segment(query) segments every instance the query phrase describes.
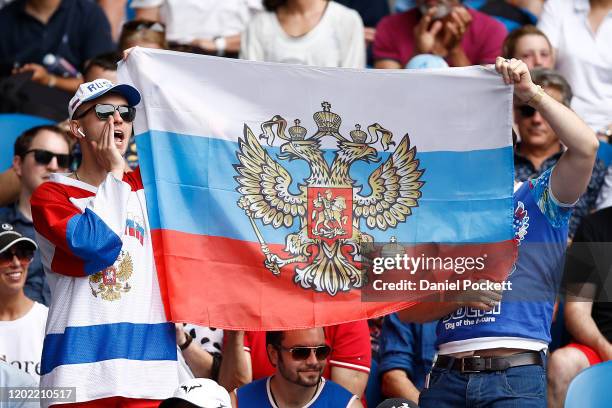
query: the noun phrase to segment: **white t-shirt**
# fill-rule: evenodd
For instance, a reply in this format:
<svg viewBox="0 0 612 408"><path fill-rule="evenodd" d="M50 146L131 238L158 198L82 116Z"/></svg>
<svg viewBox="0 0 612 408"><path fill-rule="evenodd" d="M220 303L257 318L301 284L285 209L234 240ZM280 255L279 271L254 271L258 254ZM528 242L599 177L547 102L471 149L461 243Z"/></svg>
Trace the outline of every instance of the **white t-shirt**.
<svg viewBox="0 0 612 408"><path fill-rule="evenodd" d="M254 13L262 10L261 0L132 0L130 8L143 8L160 7L160 20L166 24L166 36L168 40L183 43L188 43L195 39L211 39L217 36L228 36L242 33Z"/></svg>
<svg viewBox="0 0 612 408"><path fill-rule="evenodd" d="M0 321L0 359L5 361L14 367L22 371L31 375L37 383L40 381L40 368L42 351L45 333L45 327L47 319L48 308L40 303L35 302L29 312L17 320L11 321Z"/></svg>
<svg viewBox="0 0 612 408"><path fill-rule="evenodd" d="M573 91L572 107L587 123L595 131L600 130L612 123L612 11L605 17L598 29L597 33L592 32L588 19L590 4L588 0L547 0L544 4L543 11L537 26L548 36L557 53L557 69L569 82Z"/></svg>
<svg viewBox="0 0 612 408"><path fill-rule="evenodd" d="M341 67L364 68L366 59L363 22L356 11L334 2L330 1L320 21L311 31L300 37L292 37L284 31L274 12L262 12L255 16L242 36L240 58L259 61L289 63L328 67Z"/></svg>

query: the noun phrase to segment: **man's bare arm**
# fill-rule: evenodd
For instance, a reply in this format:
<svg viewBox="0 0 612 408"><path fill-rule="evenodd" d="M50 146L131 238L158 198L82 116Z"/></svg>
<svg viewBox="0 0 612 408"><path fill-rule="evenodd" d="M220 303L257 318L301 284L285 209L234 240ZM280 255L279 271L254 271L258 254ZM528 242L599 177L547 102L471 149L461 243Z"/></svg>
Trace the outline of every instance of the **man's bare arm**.
<svg viewBox="0 0 612 408"><path fill-rule="evenodd" d="M414 385L404 370L400 369L393 369L385 372L382 376L382 380L381 387L383 395L390 398L405 398L414 401L418 401L420 393L418 389Z"/></svg>
<svg viewBox="0 0 612 408"><path fill-rule="evenodd" d="M331 371L331 380L342 386L358 397L362 396L365 391L368 379L368 373L347 368L335 366L332 366Z"/></svg>
<svg viewBox="0 0 612 408"><path fill-rule="evenodd" d="M250 354L244 350L244 331L238 331L224 330L225 339L224 343L223 356L221 363L219 374L219 383L230 392L235 389L241 386L252 382L252 370Z"/></svg>
<svg viewBox="0 0 612 408"><path fill-rule="evenodd" d="M595 350L602 358L607 359L612 358L612 345L603 335L597 326L591 315L592 311L593 302L584 300L574 300L569 296L564 310L565 323L568 331L577 342L585 345Z"/></svg>
<svg viewBox="0 0 612 408"><path fill-rule="evenodd" d="M533 83L527 65L518 59L507 60L499 56L496 61L496 69L501 74L507 84L514 84L514 95L521 102L528 103L538 111L549 124L561 141L567 148L555 166L551 179L551 185L552 191L556 198L564 203L574 203L586 189L590 179L599 144L594 132L571 110L545 93Z"/></svg>

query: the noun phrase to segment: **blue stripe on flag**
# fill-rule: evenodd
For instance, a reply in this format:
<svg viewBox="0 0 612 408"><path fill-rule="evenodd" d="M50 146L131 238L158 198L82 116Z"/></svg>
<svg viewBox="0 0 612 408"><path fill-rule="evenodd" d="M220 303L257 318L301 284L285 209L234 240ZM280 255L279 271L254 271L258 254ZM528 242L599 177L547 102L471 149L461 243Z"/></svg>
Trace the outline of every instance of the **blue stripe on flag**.
<svg viewBox="0 0 612 408"><path fill-rule="evenodd" d="M74 215L67 223L66 238L68 246L72 253L84 261L85 274L89 275L96 273L112 265L119 255L122 245L122 241L106 224L102 219L87 207L83 214Z"/></svg>
<svg viewBox="0 0 612 408"><path fill-rule="evenodd" d="M41 369L41 375L47 374L57 367L64 365L90 363L114 359L123 359L149 361L154 360L177 360L174 324L170 323L146 324L118 323L90 326L66 327L64 334L47 334L44 341Z"/></svg>
<svg viewBox="0 0 612 408"><path fill-rule="evenodd" d="M166 229L195 234L219 236L248 241L256 241L250 222L241 209L235 204L240 197L234 177L236 173L232 165L237 163L238 144L222 140L157 131L152 131L137 136L139 158L152 229ZM504 148L478 151L450 152L439 151L418 153L420 168L426 170L421 179L425 181L418 207L400 229L386 231L368 230L362 221L361 230L372 234L376 240L388 241L390 234L405 242L477 243L511 240L513 172L512 147ZM364 162L354 163L350 176L364 184L362 195L370 193L366 178L389 156L390 152L380 152L381 162L369 164ZM297 183L308 175L308 167L305 162L296 160L291 162L278 160L293 176L292 191L297 193ZM284 243L287 231L264 227L257 221L267 243ZM279 149L275 147L266 149L275 159ZM334 151L325 154L331 160ZM503 188L500 180L508 180ZM296 232L297 224L290 229Z"/></svg>

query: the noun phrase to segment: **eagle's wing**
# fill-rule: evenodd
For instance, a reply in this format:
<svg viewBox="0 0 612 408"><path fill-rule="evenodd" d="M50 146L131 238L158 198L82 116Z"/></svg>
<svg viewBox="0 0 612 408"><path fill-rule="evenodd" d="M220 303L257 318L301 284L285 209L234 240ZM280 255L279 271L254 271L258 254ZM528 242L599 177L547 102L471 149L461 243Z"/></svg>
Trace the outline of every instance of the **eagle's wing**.
<svg viewBox="0 0 612 408"><path fill-rule="evenodd" d="M367 227L385 230L390 227L395 227L398 222L404 222L407 216L411 215L411 208L418 206L417 199L421 197L421 188L424 184L420 179L423 171L418 169L420 160L415 159L416 149L410 146L409 137L406 133L393 154L370 175L368 181L372 191L368 196L362 196L356 192L354 199L355 216L365 218Z"/></svg>
<svg viewBox="0 0 612 408"><path fill-rule="evenodd" d="M91 283L98 283L102 281L102 272L100 272L90 275L89 279Z"/></svg>
<svg viewBox="0 0 612 408"><path fill-rule="evenodd" d="M133 272L133 263L130 254L126 251L122 262L118 265L116 275L118 280L125 281L131 277Z"/></svg>
<svg viewBox="0 0 612 408"><path fill-rule="evenodd" d="M271 224L276 228L283 226L288 227L292 226L295 216L304 217L307 209L306 195L304 191L298 195L292 194L289 190L292 180L289 172L276 161L272 159L259 143L248 126L244 127L244 139L239 140L240 151L236 154L240 163L234 166L238 174L235 178L239 185L237 189L243 196L242 201L255 219L261 219L264 224Z"/></svg>

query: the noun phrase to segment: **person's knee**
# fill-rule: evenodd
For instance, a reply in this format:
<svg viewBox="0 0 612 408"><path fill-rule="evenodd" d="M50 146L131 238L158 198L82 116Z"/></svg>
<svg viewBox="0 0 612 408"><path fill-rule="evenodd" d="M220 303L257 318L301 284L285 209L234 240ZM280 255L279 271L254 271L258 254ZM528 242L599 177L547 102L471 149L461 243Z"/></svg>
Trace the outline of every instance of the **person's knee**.
<svg viewBox="0 0 612 408"><path fill-rule="evenodd" d="M547 372L548 383L553 386L557 386L566 387L573 378L581 371L589 366L588 358L579 350L571 347L567 347L556 350L552 353L548 361Z"/></svg>

